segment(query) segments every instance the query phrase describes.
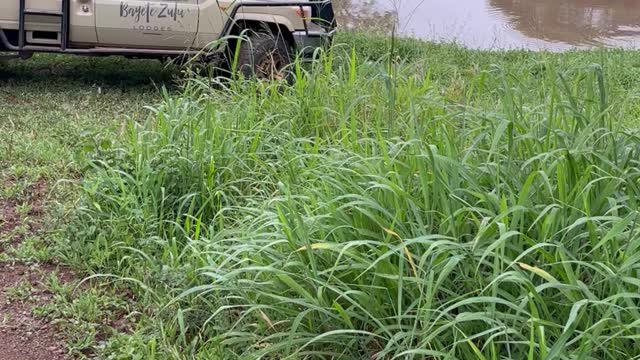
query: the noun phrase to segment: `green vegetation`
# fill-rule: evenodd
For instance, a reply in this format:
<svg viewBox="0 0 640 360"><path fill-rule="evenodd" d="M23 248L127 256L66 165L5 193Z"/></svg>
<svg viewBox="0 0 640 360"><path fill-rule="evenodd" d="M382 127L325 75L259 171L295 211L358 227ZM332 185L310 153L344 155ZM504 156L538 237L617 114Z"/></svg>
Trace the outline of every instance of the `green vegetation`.
<svg viewBox="0 0 640 360"><path fill-rule="evenodd" d="M162 63L146 61L134 62L116 58L100 59L42 55L25 62L0 63L0 106L2 110L2 120L0 128L0 163L4 178L10 175L21 178L24 172L42 176L54 176L57 171L65 171L66 164L77 150L78 142L83 140L83 136L117 124L126 116L136 118L142 109L141 104L157 101L156 88L150 81L154 81L157 86L170 85L171 71L163 70ZM9 175L7 168L12 168ZM28 184L22 183L24 189Z"/></svg>
<svg viewBox="0 0 640 360"><path fill-rule="evenodd" d="M49 156L43 166L79 180L63 198L73 209L51 247L62 261L92 276L90 280L128 289L138 309L133 330L116 335L95 350L113 359L334 358L357 359L500 359L625 359L640 356L638 198L640 194L639 135L637 124L640 71L636 53L617 50L567 53L481 52L408 40L392 44L388 39L349 34L337 41L344 44L309 67L295 67L296 84L229 81L212 88L206 79L186 79L154 101L155 91L113 96L110 110L95 109L36 135L0 161L14 168L34 154L28 147L63 144L62 150L34 152ZM23 113L45 114L27 107L12 112L21 125L0 135L24 137L36 130ZM141 103L151 104L147 117L141 115ZM53 171L40 171L53 180L60 177ZM134 107L138 114L124 121Z"/></svg>
<svg viewBox="0 0 640 360"><path fill-rule="evenodd" d="M75 286L84 274L78 274L78 279L62 286L46 264L61 255L56 244L63 235L67 220L74 211L78 195L73 185L83 174L77 160L85 147L95 143L98 137L116 133L127 120L144 119L147 113L143 106L161 100L157 89L164 86L173 89L173 79L176 71L154 61L132 61L119 58L80 58L46 55L23 62L0 63L0 195L0 269L11 268L15 262L30 264L19 271L33 274L32 279L41 278L40 271L51 276L51 280L38 285L53 295L52 304L43 304L27 290L35 283L21 283L14 288L0 288L8 300L22 300L27 297L35 315L51 321L51 329L67 336L67 354L81 357L99 352L106 337L121 332L131 317L136 318L135 305L135 297L123 298L118 295L126 292L116 287L98 286L75 292ZM6 325L3 321L23 314L5 314L2 308L0 327ZM127 310L120 309L127 300Z"/></svg>

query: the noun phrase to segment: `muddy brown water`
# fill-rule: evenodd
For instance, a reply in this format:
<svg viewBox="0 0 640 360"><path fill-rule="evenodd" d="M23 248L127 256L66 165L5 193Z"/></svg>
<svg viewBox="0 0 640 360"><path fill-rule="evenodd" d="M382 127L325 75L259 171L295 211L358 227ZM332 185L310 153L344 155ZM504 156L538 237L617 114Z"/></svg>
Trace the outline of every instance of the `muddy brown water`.
<svg viewBox="0 0 640 360"><path fill-rule="evenodd" d="M536 50L565 50L573 48L612 47L640 48L640 0L334 0L337 4L340 22L343 27L386 33L396 24L398 33L427 40L454 42L471 48L490 49L501 49L524 48Z"/></svg>

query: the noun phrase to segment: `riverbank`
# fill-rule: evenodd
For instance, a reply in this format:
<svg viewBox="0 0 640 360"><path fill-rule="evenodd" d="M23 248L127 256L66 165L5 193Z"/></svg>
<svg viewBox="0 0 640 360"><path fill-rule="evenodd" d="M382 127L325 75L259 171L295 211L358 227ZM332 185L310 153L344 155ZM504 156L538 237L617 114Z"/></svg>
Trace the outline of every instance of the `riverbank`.
<svg viewBox="0 0 640 360"><path fill-rule="evenodd" d="M51 185L45 205L49 230L6 248L3 263L61 263L74 269L78 279L91 276L87 290L75 292L51 285L48 291L59 296L34 314L59 326L70 340L69 353L145 359L326 357L343 358L548 358L579 353L601 358L637 356L637 207L639 170L635 155L639 146L636 123L640 65L635 52L613 50L565 53L482 52L441 45L349 34L337 39L344 44L311 68L298 71L295 85L242 82L226 83L227 91L205 87L196 79L171 86L175 71L150 62L46 57L0 69L0 104L9 111L0 136L3 197L16 207L34 202L21 191L40 181ZM28 289L21 289L14 298L29 301ZM171 89L163 92L149 83L148 78Z"/></svg>

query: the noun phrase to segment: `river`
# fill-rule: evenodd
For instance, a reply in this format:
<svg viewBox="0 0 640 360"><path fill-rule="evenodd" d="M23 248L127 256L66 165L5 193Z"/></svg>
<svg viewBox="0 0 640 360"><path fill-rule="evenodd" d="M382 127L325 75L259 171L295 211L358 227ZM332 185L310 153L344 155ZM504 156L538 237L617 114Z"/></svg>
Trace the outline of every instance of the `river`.
<svg viewBox="0 0 640 360"><path fill-rule="evenodd" d="M398 34L434 41L456 42L466 47L484 49L504 49L523 48L537 50L565 50L575 48L587 48L603 46L633 48L640 47L640 0L335 0L340 24L344 27L389 34L395 23Z"/></svg>

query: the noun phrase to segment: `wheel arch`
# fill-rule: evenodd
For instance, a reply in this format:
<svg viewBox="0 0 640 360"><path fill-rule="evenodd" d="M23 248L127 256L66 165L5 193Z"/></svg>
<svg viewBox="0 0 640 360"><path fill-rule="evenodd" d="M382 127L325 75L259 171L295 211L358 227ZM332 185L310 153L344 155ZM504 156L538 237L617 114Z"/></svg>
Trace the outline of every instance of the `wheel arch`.
<svg viewBox="0 0 640 360"><path fill-rule="evenodd" d="M277 15L256 14L246 13L239 13L236 17L232 26L227 35L234 37L241 35L246 30L257 32L268 32L285 40L290 48L295 51L295 41L293 36L294 26L286 17ZM233 38L229 40L232 50L235 46L237 40Z"/></svg>

